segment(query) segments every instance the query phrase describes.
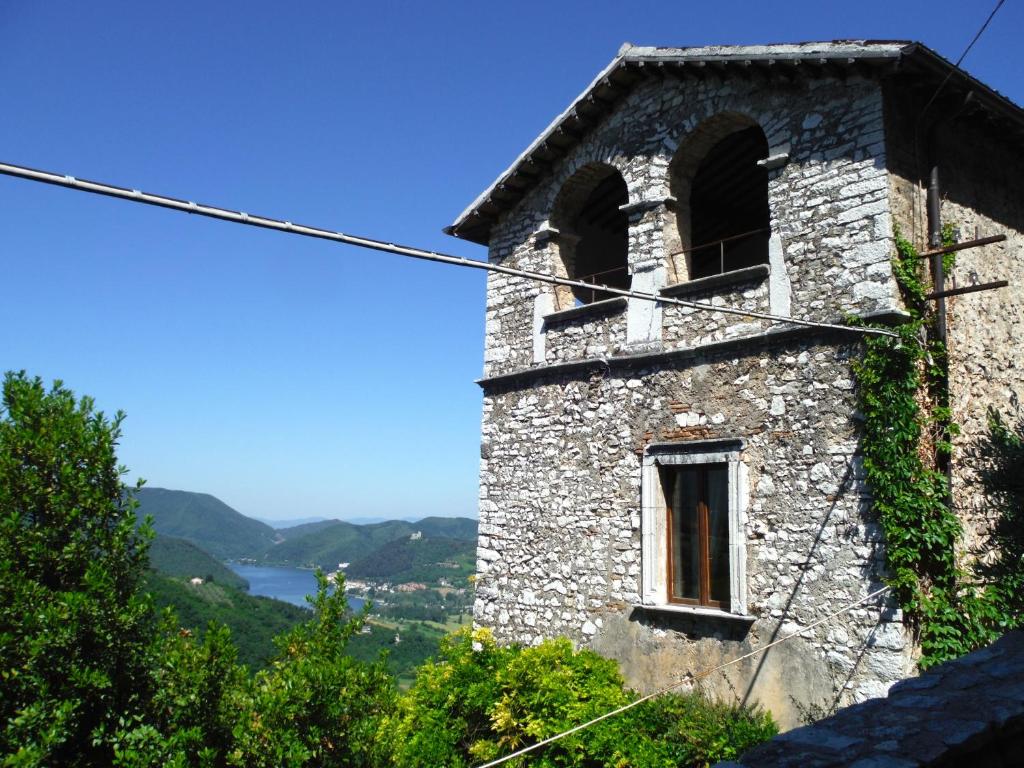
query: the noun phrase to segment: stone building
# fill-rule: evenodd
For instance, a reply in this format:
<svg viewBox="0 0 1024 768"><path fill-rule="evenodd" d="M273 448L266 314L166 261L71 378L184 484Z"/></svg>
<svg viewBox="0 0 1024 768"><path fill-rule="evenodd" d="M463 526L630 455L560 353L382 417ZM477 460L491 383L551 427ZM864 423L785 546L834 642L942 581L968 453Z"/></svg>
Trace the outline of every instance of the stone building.
<svg viewBox="0 0 1024 768"><path fill-rule="evenodd" d="M884 548L859 459L860 431L851 363L863 350L856 334L560 287L493 272L488 280L475 619L503 640L529 643L560 634L618 659L629 682L645 690L661 687L797 630L880 587L884 576ZM852 316L893 323L906 316L891 264L895 231L925 246L931 228L951 223L963 241L1005 232L1006 242L961 252L945 287L1009 279L1011 289L963 294L946 301L952 405L961 426L951 480L968 524L968 544L984 532L984 510L973 494L966 450L985 430L987 406L1012 407L1022 389L1020 285L1024 284L1020 179L1024 177L1024 115L1017 106L916 43L846 41L757 47L645 48L626 45L606 69L446 231L487 246L492 263L713 305L830 323ZM829 707L878 696L914 669L915 644L896 603L883 601L860 608L705 681L716 694L764 703L787 726L807 707ZM927 193L933 168L939 186Z"/></svg>

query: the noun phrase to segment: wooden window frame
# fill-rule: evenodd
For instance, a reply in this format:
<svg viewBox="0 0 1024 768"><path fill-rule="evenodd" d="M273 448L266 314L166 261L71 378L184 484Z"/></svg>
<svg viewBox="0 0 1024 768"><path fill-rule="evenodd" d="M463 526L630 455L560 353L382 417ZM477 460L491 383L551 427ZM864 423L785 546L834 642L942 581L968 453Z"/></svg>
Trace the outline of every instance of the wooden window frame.
<svg viewBox="0 0 1024 768"><path fill-rule="evenodd" d="M678 443L660 443L647 446L642 462L641 485L641 590L639 608L713 614L747 619L745 529L748 494L746 467L741 457L746 444L740 437ZM709 600L705 602L672 596L671 531L669 500L665 498L662 469L675 465L725 465L727 473L728 532L729 584L728 604Z"/></svg>
<svg viewBox="0 0 1024 768"><path fill-rule="evenodd" d="M699 557L698 568L698 599L673 595L673 586L675 581L676 555L673 550L673 524L676 513L667 497L665 502L667 538L667 574L668 602L683 605L695 605L723 610L727 610L729 606L723 606L721 600L711 599L711 571L709 509L707 502L708 496L708 470L712 468L728 468L727 463L719 463L688 465L696 468L698 480L697 531ZM666 471L680 473L680 465L671 466L667 465L661 467L660 473Z"/></svg>

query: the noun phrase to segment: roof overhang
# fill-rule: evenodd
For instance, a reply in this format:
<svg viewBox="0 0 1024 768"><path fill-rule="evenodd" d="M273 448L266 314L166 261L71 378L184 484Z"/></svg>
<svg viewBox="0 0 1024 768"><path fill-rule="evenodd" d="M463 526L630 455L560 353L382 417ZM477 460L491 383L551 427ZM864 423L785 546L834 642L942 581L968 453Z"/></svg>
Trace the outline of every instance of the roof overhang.
<svg viewBox="0 0 1024 768"><path fill-rule="evenodd" d="M711 73L721 77L765 77L792 80L798 77L860 76L877 77L901 71L934 80L937 86L948 76L947 89L974 92L978 106L1000 116L1024 135L1024 110L922 44L908 41L847 40L841 41L749 46L717 46L682 48L663 48L623 45L618 55L491 185L478 196L445 232L450 235L485 245L489 242L491 228L501 214L513 207L549 169L569 153L591 128L604 119L636 84L651 79L694 79L707 77Z"/></svg>

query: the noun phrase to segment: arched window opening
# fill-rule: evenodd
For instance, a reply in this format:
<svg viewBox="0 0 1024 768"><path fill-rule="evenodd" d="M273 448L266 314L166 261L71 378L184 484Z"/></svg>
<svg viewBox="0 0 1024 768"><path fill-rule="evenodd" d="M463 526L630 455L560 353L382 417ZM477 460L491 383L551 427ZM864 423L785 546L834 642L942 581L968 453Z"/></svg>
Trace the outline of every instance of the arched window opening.
<svg viewBox="0 0 1024 768"><path fill-rule="evenodd" d="M756 125L730 134L716 143L704 157L692 179L690 187L690 222L689 277L693 279L767 263L770 219L766 170L756 163L768 155L768 147L764 132Z"/></svg>
<svg viewBox="0 0 1024 768"><path fill-rule="evenodd" d="M587 166L566 183L556 207L554 222L559 232L559 250L566 274L571 279L628 290L630 283L628 268L628 215L619 208L629 203L626 182L616 170L608 166ZM574 305L588 304L610 298L615 295L593 289L572 288L572 296Z"/></svg>

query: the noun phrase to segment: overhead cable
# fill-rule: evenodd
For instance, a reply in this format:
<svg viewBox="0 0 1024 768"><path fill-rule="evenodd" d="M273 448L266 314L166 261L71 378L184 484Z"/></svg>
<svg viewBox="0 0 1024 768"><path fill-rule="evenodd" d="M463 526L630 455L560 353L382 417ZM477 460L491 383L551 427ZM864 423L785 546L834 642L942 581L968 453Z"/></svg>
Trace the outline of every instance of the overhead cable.
<svg viewBox="0 0 1024 768"><path fill-rule="evenodd" d="M529 271L413 247L252 214L111 185L0 162L0 174L115 198L241 224L309 237L329 240L355 246L433 262L482 270L550 284L595 291L618 296L689 308L697 311L714 312L764 320L772 322L852 333L899 337L893 331L872 327L813 321L763 312L689 301L649 292L624 289Z"/></svg>
<svg viewBox="0 0 1024 768"><path fill-rule="evenodd" d="M800 635L842 614L879 596L891 588L885 586L856 601L841 608L791 634L787 635L720 665L700 672L679 682L670 685L579 725L497 759L478 766L475 768L493 768L528 753L585 729L597 723L626 711L656 697L709 676L714 673L756 655L764 652L777 645Z"/></svg>
<svg viewBox="0 0 1024 768"><path fill-rule="evenodd" d="M953 75L959 68L964 59L986 30L995 15L1004 4L1005 0L999 0L984 22L940 84L929 100L921 111L920 120L924 115Z"/></svg>

